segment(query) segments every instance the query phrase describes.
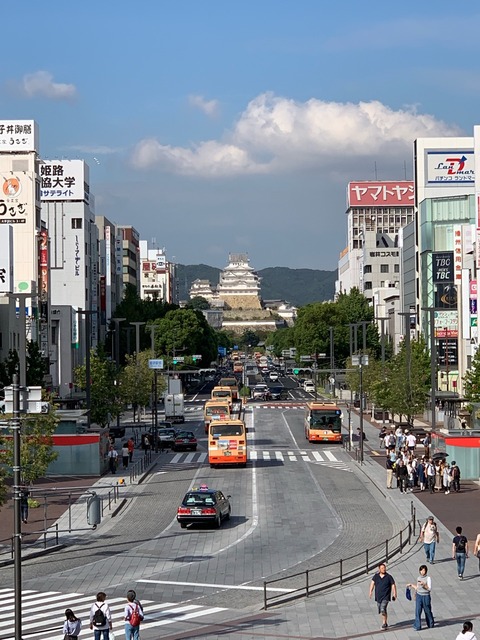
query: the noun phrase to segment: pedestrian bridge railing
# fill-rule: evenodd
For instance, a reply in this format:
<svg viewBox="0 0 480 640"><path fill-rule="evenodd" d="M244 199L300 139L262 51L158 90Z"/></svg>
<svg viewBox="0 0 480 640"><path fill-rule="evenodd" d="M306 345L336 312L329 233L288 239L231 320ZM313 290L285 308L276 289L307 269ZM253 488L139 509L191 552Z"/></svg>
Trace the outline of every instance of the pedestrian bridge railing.
<svg viewBox="0 0 480 640"><path fill-rule="evenodd" d="M370 572L377 567L380 562L386 562L403 552L404 548L416 541L416 522L415 507L411 505L411 517L407 525L391 538L364 551L348 557L321 566L263 582L264 598L264 610L273 606L282 605L292 600L313 595L344 584Z"/></svg>

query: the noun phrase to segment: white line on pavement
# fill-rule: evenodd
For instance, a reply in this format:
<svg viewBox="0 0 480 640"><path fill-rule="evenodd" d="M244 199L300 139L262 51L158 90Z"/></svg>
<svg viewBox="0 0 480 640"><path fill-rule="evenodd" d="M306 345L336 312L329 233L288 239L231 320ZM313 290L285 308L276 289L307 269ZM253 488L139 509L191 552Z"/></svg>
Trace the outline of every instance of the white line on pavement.
<svg viewBox="0 0 480 640"><path fill-rule="evenodd" d="M171 585L199 587L203 588L226 589L242 590L263 591L265 587L261 586L233 585L206 583L179 582L173 581L153 580L147 579L140 579L135 582L147 583ZM291 592L293 589L277 588L268 588L269 591L284 592Z"/></svg>

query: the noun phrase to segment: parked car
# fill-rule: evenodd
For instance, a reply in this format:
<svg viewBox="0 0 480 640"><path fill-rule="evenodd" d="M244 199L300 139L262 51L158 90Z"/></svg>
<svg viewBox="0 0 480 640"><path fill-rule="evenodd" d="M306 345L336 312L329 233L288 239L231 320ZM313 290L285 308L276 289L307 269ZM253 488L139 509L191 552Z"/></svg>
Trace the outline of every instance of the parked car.
<svg viewBox="0 0 480 640"><path fill-rule="evenodd" d="M177 520L182 528L186 528L188 524L201 523L212 524L219 529L223 520L229 520L231 513L230 495L225 496L221 490L209 489L207 485L202 485L198 488L194 488L187 492L177 510Z"/></svg>
<svg viewBox="0 0 480 640"><path fill-rule="evenodd" d="M195 451L197 450L197 440L193 432L189 431L177 431L174 440L172 447L174 451L188 450Z"/></svg>

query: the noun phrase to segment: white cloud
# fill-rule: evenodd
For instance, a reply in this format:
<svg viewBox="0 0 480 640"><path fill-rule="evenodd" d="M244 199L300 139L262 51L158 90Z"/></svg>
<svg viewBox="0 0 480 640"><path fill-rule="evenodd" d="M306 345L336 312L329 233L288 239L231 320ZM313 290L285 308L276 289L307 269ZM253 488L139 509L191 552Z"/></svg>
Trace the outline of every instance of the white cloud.
<svg viewBox="0 0 480 640"><path fill-rule="evenodd" d="M252 100L233 127L222 139L201 142L189 148L162 145L156 138L144 139L137 144L132 155L133 166L140 168L156 167L181 174L205 176L223 176L258 173L276 173L312 168L325 168L334 171L352 161L366 158L391 159L411 157L413 141L418 137L462 135L459 128L445 123L428 114L419 114L414 107L394 110L378 101L351 103L337 103L311 99L302 103L265 92Z"/></svg>
<svg viewBox="0 0 480 640"><path fill-rule="evenodd" d="M33 98L38 96L54 100L71 100L76 97L77 91L74 84L57 83L53 81L53 75L46 71L40 70L34 73L24 75L22 82L22 92L29 98Z"/></svg>
<svg viewBox="0 0 480 640"><path fill-rule="evenodd" d="M219 102L216 100L206 100L203 96L197 95L190 95L188 98L189 103L191 106L199 109L208 116L211 117L218 115L219 107Z"/></svg>
<svg viewBox="0 0 480 640"><path fill-rule="evenodd" d="M91 145L93 146L85 145L72 145L68 147L68 149L76 151L87 154L104 155L109 155L119 153L124 150L120 147L111 147L104 145Z"/></svg>

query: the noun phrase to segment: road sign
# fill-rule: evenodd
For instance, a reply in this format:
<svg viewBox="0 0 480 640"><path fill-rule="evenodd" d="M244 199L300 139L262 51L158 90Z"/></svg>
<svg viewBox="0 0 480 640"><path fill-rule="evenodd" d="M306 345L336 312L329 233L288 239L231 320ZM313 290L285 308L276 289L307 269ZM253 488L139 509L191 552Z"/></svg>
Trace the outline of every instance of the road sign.
<svg viewBox="0 0 480 640"><path fill-rule="evenodd" d="M173 359L173 363L175 364L179 363L183 363L185 359L184 356L175 356Z"/></svg>
<svg viewBox="0 0 480 640"><path fill-rule="evenodd" d="M164 363L163 359L149 359L148 364L149 368L152 369L163 369L164 367Z"/></svg>
<svg viewBox="0 0 480 640"><path fill-rule="evenodd" d="M190 356L195 360L197 360L202 359L202 355L201 354L198 354Z"/></svg>
<svg viewBox="0 0 480 640"><path fill-rule="evenodd" d="M313 357L306 355L308 356L300 356L300 361L305 362L309 362L313 360L315 358L311 358Z"/></svg>

